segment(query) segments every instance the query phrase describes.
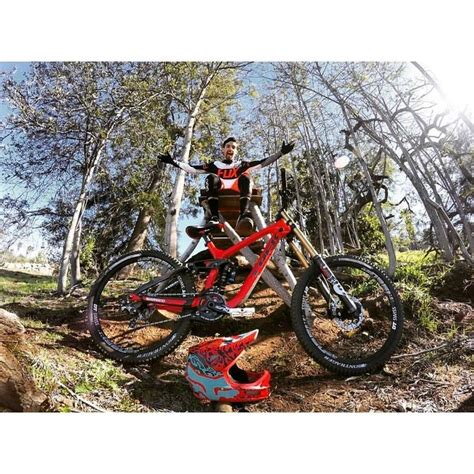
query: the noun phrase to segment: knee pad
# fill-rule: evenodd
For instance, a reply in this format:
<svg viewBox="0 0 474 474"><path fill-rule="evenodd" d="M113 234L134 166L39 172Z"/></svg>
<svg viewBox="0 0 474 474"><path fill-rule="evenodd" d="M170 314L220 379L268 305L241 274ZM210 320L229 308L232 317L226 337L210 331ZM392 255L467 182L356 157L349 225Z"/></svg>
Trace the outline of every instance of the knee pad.
<svg viewBox="0 0 474 474"><path fill-rule="evenodd" d="M217 195L217 193L220 189L221 187L221 183L220 179L217 175L213 174L210 174L206 177L205 182L205 188L209 195Z"/></svg>
<svg viewBox="0 0 474 474"><path fill-rule="evenodd" d="M246 175L242 175L238 178L239 190L242 197L250 197L251 195L253 182L252 182L251 178Z"/></svg>

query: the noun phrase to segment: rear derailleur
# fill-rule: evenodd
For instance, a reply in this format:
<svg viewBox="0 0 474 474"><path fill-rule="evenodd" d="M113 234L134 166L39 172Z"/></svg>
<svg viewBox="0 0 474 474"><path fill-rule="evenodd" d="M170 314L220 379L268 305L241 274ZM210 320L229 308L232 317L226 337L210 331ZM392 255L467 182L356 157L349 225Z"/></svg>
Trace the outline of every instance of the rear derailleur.
<svg viewBox="0 0 474 474"><path fill-rule="evenodd" d="M155 310L152 305L146 305L142 303L133 303L129 302L126 297L120 300L120 306L121 310L131 315L128 325L131 330L136 327L138 323L143 323L148 321Z"/></svg>

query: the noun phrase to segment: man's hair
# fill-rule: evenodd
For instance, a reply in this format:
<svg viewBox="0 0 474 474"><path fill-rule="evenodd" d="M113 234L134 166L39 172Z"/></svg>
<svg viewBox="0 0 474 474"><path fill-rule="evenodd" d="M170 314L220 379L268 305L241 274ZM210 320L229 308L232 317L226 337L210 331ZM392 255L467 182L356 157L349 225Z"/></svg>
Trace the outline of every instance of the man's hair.
<svg viewBox="0 0 474 474"><path fill-rule="evenodd" d="M222 144L222 148L224 148L227 143L232 142L236 142L237 144L237 141L235 137L228 137Z"/></svg>

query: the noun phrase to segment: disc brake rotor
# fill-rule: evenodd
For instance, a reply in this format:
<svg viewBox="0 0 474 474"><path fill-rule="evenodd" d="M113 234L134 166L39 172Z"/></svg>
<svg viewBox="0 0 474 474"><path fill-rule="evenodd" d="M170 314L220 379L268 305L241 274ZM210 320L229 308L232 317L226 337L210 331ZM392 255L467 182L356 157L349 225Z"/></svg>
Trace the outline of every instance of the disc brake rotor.
<svg viewBox="0 0 474 474"><path fill-rule="evenodd" d="M353 301L357 308L356 313L350 315L346 307L342 307L336 302L331 302L328 309L330 316L342 330L348 332L352 332L360 328L365 320L364 311L362 305L358 299L352 297L352 302Z"/></svg>

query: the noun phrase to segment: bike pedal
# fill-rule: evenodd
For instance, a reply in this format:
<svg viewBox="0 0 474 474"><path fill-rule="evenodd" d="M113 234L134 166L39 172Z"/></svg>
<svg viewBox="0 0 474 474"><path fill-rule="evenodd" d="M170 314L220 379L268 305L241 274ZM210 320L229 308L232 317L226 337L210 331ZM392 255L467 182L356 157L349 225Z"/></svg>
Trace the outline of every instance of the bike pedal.
<svg viewBox="0 0 474 474"><path fill-rule="evenodd" d="M231 308L229 314L230 317L237 318L245 318L253 316L255 313L255 308L253 307L248 307L244 308Z"/></svg>

